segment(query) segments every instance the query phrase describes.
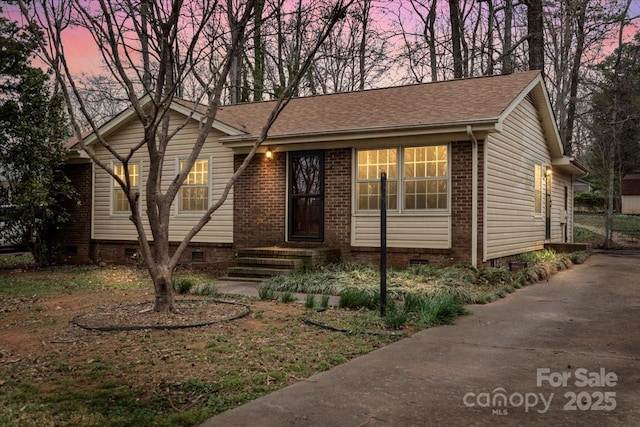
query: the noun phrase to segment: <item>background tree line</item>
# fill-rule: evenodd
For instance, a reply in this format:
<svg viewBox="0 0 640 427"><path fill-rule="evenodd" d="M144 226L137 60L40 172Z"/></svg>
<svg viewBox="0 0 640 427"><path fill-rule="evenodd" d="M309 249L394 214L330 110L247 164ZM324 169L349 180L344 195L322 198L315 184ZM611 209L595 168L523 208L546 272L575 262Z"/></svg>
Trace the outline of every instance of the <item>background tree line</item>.
<svg viewBox="0 0 640 427"><path fill-rule="evenodd" d="M50 91L61 95L68 106L68 120L79 142L96 164L108 172L128 196L144 257L156 285L156 308L172 310L172 299L167 285L179 254L225 199L218 200L189 233L173 257L168 254L168 213L174 197L202 146L220 104L278 100L247 162L267 136L268 130L291 97L367 89L377 87L498 74L537 69L543 70L566 153L590 160L593 167L599 167L607 190L614 198L616 177L625 170L639 166L630 161L623 169L620 161L632 159L622 150L632 146L637 117L623 70L634 71L632 44L625 44L623 34L634 18L629 13L631 0L560 0L555 2L500 0L206 0L201 2L136 0L123 0L83 2L78 0L8 1L33 33L35 45L31 50L25 45L26 56L48 66L56 80ZM87 130L98 131L100 125L128 106L132 108L145 130L145 137L127 153L117 153L97 131L97 143L112 153L116 161L126 165L137 151L145 149L153 162L146 185L147 207L139 207L128 176L117 177L110 166L93 157L91 148L84 145L83 133ZM155 184L162 175L162 158L172 136L167 111L176 96L207 105L206 122L196 140L186 166L167 190ZM89 75L75 73L64 45L66 32L77 29L93 41L104 62L103 69ZM143 226L143 214L151 224L152 236L147 236ZM145 109L140 100L151 98L151 110ZM167 250L150 250L149 241ZM29 141L25 137L12 140L12 144Z"/></svg>

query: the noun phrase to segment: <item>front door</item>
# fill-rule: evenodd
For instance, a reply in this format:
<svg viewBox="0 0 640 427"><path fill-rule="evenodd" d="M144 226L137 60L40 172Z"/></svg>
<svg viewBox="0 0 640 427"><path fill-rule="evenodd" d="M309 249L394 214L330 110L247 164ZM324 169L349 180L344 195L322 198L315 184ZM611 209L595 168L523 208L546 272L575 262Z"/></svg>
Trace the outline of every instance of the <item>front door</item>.
<svg viewBox="0 0 640 427"><path fill-rule="evenodd" d="M324 193L324 156L322 151L305 151L303 152L290 152L288 164L288 241L323 241Z"/></svg>

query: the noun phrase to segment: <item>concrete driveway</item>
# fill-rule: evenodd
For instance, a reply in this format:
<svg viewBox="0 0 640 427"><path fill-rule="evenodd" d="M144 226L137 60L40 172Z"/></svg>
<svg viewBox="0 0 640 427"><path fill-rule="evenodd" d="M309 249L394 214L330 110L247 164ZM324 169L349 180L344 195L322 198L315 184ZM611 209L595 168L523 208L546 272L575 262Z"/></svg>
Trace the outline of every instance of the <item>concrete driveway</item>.
<svg viewBox="0 0 640 427"><path fill-rule="evenodd" d="M455 325L430 329L210 419L204 426L470 426L479 425L640 426L640 254L594 254L585 264L555 275L551 280L524 288L499 301L483 306L469 306L472 314L458 319Z"/></svg>

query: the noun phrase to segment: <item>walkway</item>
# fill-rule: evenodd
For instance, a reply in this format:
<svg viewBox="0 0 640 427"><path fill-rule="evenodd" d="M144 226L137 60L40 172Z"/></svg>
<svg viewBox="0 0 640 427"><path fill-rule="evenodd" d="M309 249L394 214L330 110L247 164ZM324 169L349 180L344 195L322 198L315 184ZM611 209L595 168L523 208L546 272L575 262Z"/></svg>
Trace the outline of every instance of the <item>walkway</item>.
<svg viewBox="0 0 640 427"><path fill-rule="evenodd" d="M530 286L489 305L469 307L474 314L460 318L455 325L430 329L210 419L203 426L489 426L553 425L558 426L623 426L640 425L640 283L640 255L596 254L582 265L556 275L549 281Z"/></svg>

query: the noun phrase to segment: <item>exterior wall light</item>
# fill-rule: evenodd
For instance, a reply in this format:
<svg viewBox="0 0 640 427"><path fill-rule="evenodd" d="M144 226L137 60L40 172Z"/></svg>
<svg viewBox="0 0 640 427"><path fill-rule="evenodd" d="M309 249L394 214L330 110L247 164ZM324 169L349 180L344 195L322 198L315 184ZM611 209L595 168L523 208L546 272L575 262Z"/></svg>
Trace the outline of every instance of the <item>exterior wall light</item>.
<svg viewBox="0 0 640 427"><path fill-rule="evenodd" d="M265 157L269 160L272 160L273 158L273 153L269 147L267 147L267 149L265 153Z"/></svg>
<svg viewBox="0 0 640 427"><path fill-rule="evenodd" d="M551 176L552 172L552 168L549 166L547 166L545 172L546 176Z"/></svg>

